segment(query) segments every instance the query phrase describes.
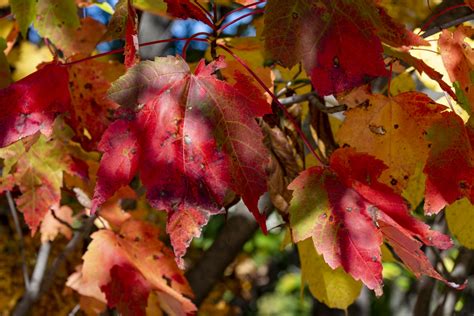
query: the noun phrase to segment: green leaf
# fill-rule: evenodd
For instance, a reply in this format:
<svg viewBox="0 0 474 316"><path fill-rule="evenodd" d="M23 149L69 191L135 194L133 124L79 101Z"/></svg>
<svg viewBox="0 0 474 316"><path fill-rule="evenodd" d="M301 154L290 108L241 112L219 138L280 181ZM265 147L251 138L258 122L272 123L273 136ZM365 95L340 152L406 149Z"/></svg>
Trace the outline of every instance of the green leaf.
<svg viewBox="0 0 474 316"><path fill-rule="evenodd" d="M37 0L10 0L10 4L12 12L15 16L15 17L18 22L22 36L26 38L28 29L35 17Z"/></svg>
<svg viewBox="0 0 474 316"><path fill-rule="evenodd" d="M7 87L11 82L12 81L11 76L11 74L9 64L5 55L3 51L7 47L4 39L0 37L0 89Z"/></svg>
<svg viewBox="0 0 474 316"><path fill-rule="evenodd" d="M166 3L162 0L134 0L133 2L133 6L140 10L146 11L154 14L165 15L166 13L167 7Z"/></svg>
<svg viewBox="0 0 474 316"><path fill-rule="evenodd" d="M37 5L37 16L34 25L40 35L47 38L54 34L65 30L77 28L80 25L77 13L77 8L74 0L38 0Z"/></svg>

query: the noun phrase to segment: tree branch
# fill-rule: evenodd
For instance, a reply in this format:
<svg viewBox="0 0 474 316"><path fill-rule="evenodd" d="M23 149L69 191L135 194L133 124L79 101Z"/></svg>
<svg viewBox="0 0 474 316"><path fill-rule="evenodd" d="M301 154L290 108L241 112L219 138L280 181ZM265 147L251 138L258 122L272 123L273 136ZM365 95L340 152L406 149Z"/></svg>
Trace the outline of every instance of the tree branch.
<svg viewBox="0 0 474 316"><path fill-rule="evenodd" d="M292 96L284 98L279 99L280 103L285 106L290 105L297 103L308 101L322 112L327 113L335 113L345 111L348 107L345 105L339 105L332 107L327 107L322 103L318 100L316 91L300 95L296 94Z"/></svg>
<svg viewBox="0 0 474 316"><path fill-rule="evenodd" d="M88 236L92 228L96 216L91 216L85 221L82 229L75 231L72 239L68 243L64 249L53 262L50 268L46 271L51 246L50 242L43 243L39 251L35 267L29 288L13 312L13 316L21 316L28 315L29 312L34 303L45 293L49 290L54 280L56 274L60 266L70 252L72 252L83 239L86 236Z"/></svg>
<svg viewBox="0 0 474 316"><path fill-rule="evenodd" d="M210 248L205 252L203 256L196 265L185 274L195 294L194 303L198 306L202 303L212 289L215 284L219 281L228 265L232 263L241 250L243 246L254 234L258 230L258 225L252 215L245 206L241 200L230 213L226 223L218 236ZM268 195L266 195L261 200L259 208L264 210L273 208Z"/></svg>
<svg viewBox="0 0 474 316"><path fill-rule="evenodd" d="M35 266L31 280L30 285L25 294L19 303L16 307L12 315L15 316L20 316L27 315L33 303L36 302L39 297L41 285L45 272L51 248L51 242L46 242L41 245L39 250Z"/></svg>
<svg viewBox="0 0 474 316"><path fill-rule="evenodd" d="M435 26L430 28L424 32L421 36L424 38L426 38L439 32L440 32L445 29L449 28L453 26L456 26L464 22L474 20L474 13L470 13L470 14L456 18L447 22L443 23L439 25L435 25Z"/></svg>
<svg viewBox="0 0 474 316"><path fill-rule="evenodd" d="M30 284L28 268L26 260L25 247L24 239L23 235L15 204L10 191L6 191L6 195L11 215L14 221L16 231L19 237L19 242L20 254L22 261L22 269L25 286L26 290L29 290Z"/></svg>

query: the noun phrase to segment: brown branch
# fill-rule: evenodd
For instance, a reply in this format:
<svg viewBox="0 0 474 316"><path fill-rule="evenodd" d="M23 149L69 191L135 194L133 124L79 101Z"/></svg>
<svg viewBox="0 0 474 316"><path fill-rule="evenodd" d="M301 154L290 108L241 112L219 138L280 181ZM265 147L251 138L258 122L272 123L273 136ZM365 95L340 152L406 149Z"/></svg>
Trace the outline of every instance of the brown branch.
<svg viewBox="0 0 474 316"><path fill-rule="evenodd" d="M421 36L424 38L426 38L437 33L443 31L441 30L447 29L453 26L456 26L465 22L474 20L474 13L470 13L470 14L459 17L444 23L437 25L425 31Z"/></svg>
<svg viewBox="0 0 474 316"><path fill-rule="evenodd" d="M297 103L308 101L322 112L327 113L336 113L341 112L347 110L347 105L339 105L332 107L326 107L323 103L318 100L316 91L304 94L300 95L296 94L292 96L284 98L280 98L279 100L281 104L286 106L291 105Z"/></svg>
<svg viewBox="0 0 474 316"><path fill-rule="evenodd" d="M54 209L51 209L52 216L61 224L65 226L71 230L72 231L76 231L77 229L73 227L71 227L73 226L59 217L57 215Z"/></svg>
<svg viewBox="0 0 474 316"><path fill-rule="evenodd" d="M258 228L258 224L243 203L239 202L235 207L234 211L230 212L226 223L210 248L204 254L197 264L186 273L187 278L195 295L194 303L198 306L202 303L212 289L215 284L219 281L228 265L232 263L241 250L243 246L254 234ZM258 208L265 209L271 209L273 208L267 194Z"/></svg>

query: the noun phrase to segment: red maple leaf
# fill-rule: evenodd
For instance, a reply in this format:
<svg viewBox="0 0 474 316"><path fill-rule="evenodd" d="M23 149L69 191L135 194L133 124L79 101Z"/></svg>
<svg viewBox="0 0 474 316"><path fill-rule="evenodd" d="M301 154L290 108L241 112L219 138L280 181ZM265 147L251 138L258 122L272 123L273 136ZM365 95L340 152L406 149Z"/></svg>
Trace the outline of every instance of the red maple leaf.
<svg viewBox="0 0 474 316"><path fill-rule="evenodd" d="M130 0L128 0L127 3L128 13L126 22L125 39L125 49L124 53L125 57L124 63L127 68L131 67L139 61L138 52L139 48L138 37L138 28L137 30L138 19L135 8L133 6Z"/></svg>
<svg viewBox="0 0 474 316"><path fill-rule="evenodd" d="M70 110L70 95L68 85L68 73L67 68L56 63L51 63L44 66L32 74L16 82L5 88L0 90L0 106L2 110L0 114L0 147L4 147L20 139L34 134L39 131L46 135L50 135L52 131L52 124L57 115Z"/></svg>
<svg viewBox="0 0 474 316"><path fill-rule="evenodd" d="M465 196L470 198L473 202L474 196L472 196L474 180L474 157L469 135L473 132L471 128L466 128L461 118L453 112L444 112L442 118L436 121L427 132L426 138L432 143L428 158L423 171L427 176L425 191L425 204L424 209L427 214L436 214L446 206Z"/></svg>
<svg viewBox="0 0 474 316"><path fill-rule="evenodd" d="M168 230L178 260L183 256L192 238L199 235L202 226L206 224L211 215L221 212L221 208L235 193L241 196L265 231L265 216L260 214L257 205L260 195L266 191L266 177L265 168L269 160L269 154L262 142L263 136L255 119L271 111L269 105L245 76L239 75L239 81L233 86L216 78L213 73L224 66L223 60L219 59L206 66L203 60L197 67L195 73L191 74L185 61L178 57L159 58L156 62L143 62L134 67L114 85L110 92L111 98L124 107L125 118L115 121L105 133L98 148L104 153L98 173L98 179L93 201L94 209L100 205L120 187L129 183L137 172L148 191L147 198L155 208L168 211Z"/></svg>
<svg viewBox="0 0 474 316"><path fill-rule="evenodd" d="M181 19L185 19L189 18L197 20L203 22L208 25L212 28L214 27L212 22L209 18L204 12L204 11L195 4L188 0L164 0L167 4L168 8L167 10L168 14Z"/></svg>
<svg viewBox="0 0 474 316"><path fill-rule="evenodd" d="M443 249L449 248L452 244L449 237L438 232L430 230L429 226L409 215L408 209L403 199L385 184L378 182L378 177L387 167L379 160L366 154L357 153L351 148L335 150L330 160L330 168L313 167L305 171L289 185L289 189L294 190L290 208L290 221L295 241L298 242L311 237L318 252L323 255L326 262L333 268L341 267L355 278L359 279L378 295L382 295L382 282L381 247L384 237L411 271L416 275L425 274L443 281L454 287L456 285L445 280L435 271L420 248L421 244L416 238L427 244Z"/></svg>
<svg viewBox="0 0 474 316"><path fill-rule="evenodd" d="M152 288L148 282L139 271L130 264L124 264L122 265L114 265L110 270L110 282L105 285L101 286L101 291L105 293L107 304L110 308L116 308L124 315L146 315L146 310L148 298Z"/></svg>
<svg viewBox="0 0 474 316"><path fill-rule="evenodd" d="M388 75L382 56L382 41L394 47L409 45L424 45L425 41L391 19L384 10L371 0L346 1L308 0L287 1L283 0L269 0L265 9L265 48L271 58L287 67L291 67L301 61L306 71L311 77L312 82L317 92L321 95L328 95L344 91L359 85L374 77Z"/></svg>
<svg viewBox="0 0 474 316"><path fill-rule="evenodd" d="M92 241L83 257L84 263L77 273L70 276L67 285L87 297L94 298L101 302L106 302L111 307L116 307L122 315L145 315L149 297L152 292L156 295L161 309L172 315L186 315L193 314L196 308L190 299L193 295L192 291L183 274L178 268L174 260L172 251L159 240L159 230L148 223L135 220L128 220L122 224L119 232L103 229L92 234Z"/></svg>

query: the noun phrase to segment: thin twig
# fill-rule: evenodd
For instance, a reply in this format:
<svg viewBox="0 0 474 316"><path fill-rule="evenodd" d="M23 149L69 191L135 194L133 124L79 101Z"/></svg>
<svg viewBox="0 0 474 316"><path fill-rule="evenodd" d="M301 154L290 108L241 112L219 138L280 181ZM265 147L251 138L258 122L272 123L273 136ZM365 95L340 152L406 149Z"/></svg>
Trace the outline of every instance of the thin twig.
<svg viewBox="0 0 474 316"><path fill-rule="evenodd" d="M450 11L464 7L467 7L467 4L463 3L464 4L458 4L447 8L439 12L433 16L420 28L420 32L424 31L425 30L437 19L441 16L449 12Z"/></svg>
<svg viewBox="0 0 474 316"><path fill-rule="evenodd" d="M284 105L291 105L293 104L302 102L307 101L310 99L308 98L316 93L312 92L309 92L311 93L302 94L300 95L296 94L292 96L283 98L279 98L280 103Z"/></svg>
<svg viewBox="0 0 474 316"><path fill-rule="evenodd" d="M297 133L301 138L303 142L311 153L321 164L325 166L327 165L322 158L318 155L306 136L301 129L298 123L288 111L285 106L281 104L277 97L274 94L265 84L257 74L238 56L231 50L227 47L222 44L217 45L227 52L248 71L248 72L259 84L272 98L275 103L282 111L287 119L288 119L295 129Z"/></svg>
<svg viewBox="0 0 474 316"><path fill-rule="evenodd" d="M343 104L332 107L327 107L322 103L319 101L317 97L313 94L312 94L308 96L308 101L319 110L322 112L331 114L334 113L342 112L346 110L347 110L347 105Z"/></svg>
<svg viewBox="0 0 474 316"><path fill-rule="evenodd" d="M70 229L72 231L78 230L73 227L72 226L72 225L62 219L58 217L54 209L51 209L52 216L60 223L63 225L64 225Z"/></svg>
<svg viewBox="0 0 474 316"><path fill-rule="evenodd" d="M80 304L78 304L69 312L68 316L75 316L79 311L81 307L80 308Z"/></svg>
<svg viewBox="0 0 474 316"><path fill-rule="evenodd" d="M444 261L438 249L434 247L431 247L428 249L432 250L436 258L436 259L441 266L443 273L446 278L450 279L452 278L451 274L444 263Z"/></svg>
<svg viewBox="0 0 474 316"><path fill-rule="evenodd" d="M25 244L20 223L15 205L10 191L6 191L6 194L10 212L14 221L16 231L19 237L19 243L20 253L22 261L22 268L24 281L26 290L28 290L30 286L29 274L28 269L26 258L25 249Z"/></svg>
<svg viewBox="0 0 474 316"><path fill-rule="evenodd" d="M45 280L42 285L41 289L41 293L47 292L51 286L56 275L57 271L62 263L67 257L69 253L73 251L76 247L85 237L89 235L91 230L93 226L94 221L98 216L94 215L87 218L83 225L82 229L75 231L73 237L68 243L63 250L54 260L51 266L48 270L46 274Z"/></svg>
<svg viewBox="0 0 474 316"><path fill-rule="evenodd" d="M424 38L426 38L437 33L442 31L443 30L460 24L467 21L474 20L474 13L471 13L471 14L460 17L439 25L437 25L425 31L421 36Z"/></svg>

